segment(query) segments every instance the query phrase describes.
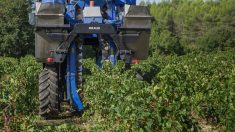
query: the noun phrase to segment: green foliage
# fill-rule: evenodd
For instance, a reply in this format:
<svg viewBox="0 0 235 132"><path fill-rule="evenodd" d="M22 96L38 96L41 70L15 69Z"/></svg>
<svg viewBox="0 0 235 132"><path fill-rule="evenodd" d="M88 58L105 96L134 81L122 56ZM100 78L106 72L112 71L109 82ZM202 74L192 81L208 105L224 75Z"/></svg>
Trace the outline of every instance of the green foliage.
<svg viewBox="0 0 235 132"><path fill-rule="evenodd" d="M30 120L31 119L26 116L31 116L37 114L38 99L37 101L38 93L37 85L38 79L38 75L41 70L41 65L37 63L35 59L31 56L27 56L25 57L20 59L19 62L15 59L8 58L0 60L0 72L2 68L3 69L4 69L1 75L5 73L5 77L4 75L0 80L0 90L1 88L0 97L0 104L1 110L5 110L4 114L5 116L0 121L1 122L2 122L4 118L8 118L12 120L10 123L11 127L18 131L22 129L22 125L26 125L28 128L27 123L31 122L30 121ZM0 112L3 115L3 111ZM1 127L3 125L0 123Z"/></svg>
<svg viewBox="0 0 235 132"><path fill-rule="evenodd" d="M12 73L16 67L16 66L18 63L17 59L12 58L8 57L0 57L0 61L1 59L0 64L0 77L1 79L2 75Z"/></svg>
<svg viewBox="0 0 235 132"><path fill-rule="evenodd" d="M178 41L177 38L176 38L171 34L172 33L166 30L165 30L161 32L159 36L159 38L157 38L157 48L158 48L160 53L168 55L171 54L176 54L180 55L183 54L183 50Z"/></svg>
<svg viewBox="0 0 235 132"><path fill-rule="evenodd" d="M171 105L172 104L172 112L177 111L175 116L176 118L187 119L191 119L196 118L195 113L202 117L212 124L218 124L224 125L232 130L235 128L233 124L234 120L234 114L230 112L235 110L234 107L234 97L233 97L235 85L234 84L234 69L235 63L234 59L233 51L225 53L225 52L214 54L207 55L203 54L199 56L192 55L188 55L184 57L173 57L168 61L164 64L163 64L165 68L158 74L154 80L158 82L157 87L158 90L156 92L157 96L161 96L162 90ZM184 113L178 113L179 111ZM229 112L230 114L226 113Z"/></svg>
<svg viewBox="0 0 235 132"><path fill-rule="evenodd" d="M235 47L235 30L225 26L220 26L222 27L216 27L210 30L203 36L198 40L198 44L201 48L202 50L209 51L218 50L216 49L223 50L230 49Z"/></svg>
<svg viewBox="0 0 235 132"><path fill-rule="evenodd" d="M203 0L195 0L191 1L187 0L173 0L175 1L166 0L161 3L157 4L155 3L151 5L151 14L155 17L156 21L152 29L152 38L151 44L155 47L158 52L163 53L169 54L169 52L164 52L167 50L174 54L179 54L191 52L204 50L205 51L211 51L219 49L225 50L235 46L234 39L235 31L234 33L235 11L235 0L219 0L214 2L212 1L203 2ZM183 49L177 50L172 50L172 47L175 47L176 43L177 41L177 46L183 47ZM164 41L161 40L164 39ZM164 48L161 47L164 46Z"/></svg>
<svg viewBox="0 0 235 132"><path fill-rule="evenodd" d="M145 130L143 131L152 130L156 131L163 130L169 131L174 130L196 130L202 127L201 120L205 120L210 124L225 126L229 131L234 129L233 121L234 122L234 83L235 57L233 53L234 51L228 52L221 52L208 55L204 54L198 55L193 54L181 57L171 56L159 59L151 58L149 61L134 67L132 70L124 74L120 74L122 68L122 64L112 70L110 66L105 67L103 72L101 72L92 64L93 62L86 63L86 67L91 68L91 76L86 77L86 82L84 90L86 100L92 108L85 114L86 119L92 117L92 121L96 124L93 128L98 128L102 130L119 130L117 131L128 130L134 131ZM150 81L151 83L137 81L133 74L140 69L145 69L146 76L151 76L155 74ZM157 66L151 66L157 63Z"/></svg>
<svg viewBox="0 0 235 132"><path fill-rule="evenodd" d="M0 55L13 56L15 56L24 55L28 53L32 53L34 45L34 41L33 28L29 26L28 21L28 12L27 10L29 6L28 2L24 0L17 0L13 1L5 0L1 0L0 3L0 28L1 26L0 35Z"/></svg>
<svg viewBox="0 0 235 132"><path fill-rule="evenodd" d="M95 65L94 60L86 59L84 63L86 69L90 69L89 73L84 76L85 82L83 90L85 98L84 103L88 108L81 119L85 123L77 124L64 124L60 126L36 126L35 121L39 119L37 115L38 100L37 85L38 74L41 70L41 66L30 56L26 56L18 61L15 59L2 59L0 70L7 63L9 68L4 72L0 84L1 91L0 96L0 106L5 111L0 111L4 118L0 119L0 126L4 126L5 118L11 119L9 125L11 130L20 131L26 130L31 131L48 131L55 130L62 131L67 130L71 131L80 130L88 130L101 131L106 130L115 131L123 131L127 130L134 131L167 131L176 130L180 131L185 130L198 130L204 127L203 122L222 130L234 130L235 112L234 104L235 72L235 59L234 50L230 51L199 54L191 54L179 57L175 56L159 57L152 57L138 65L134 65L132 70L123 72L124 64L120 63L115 67L108 63L104 67L102 71ZM140 71L143 73L144 81L137 81L135 74Z"/></svg>
<svg viewBox="0 0 235 132"><path fill-rule="evenodd" d="M38 75L41 70L41 66L32 56L28 56L17 59L4 57L0 57L0 128L7 130L20 131L103 131L194 131L202 129L209 126L215 129L221 129L221 131L234 131L235 129L235 58L234 49L228 50L230 48L234 48L234 33L235 17L234 0L222 0L215 2L210 1L204 2L201 0L190 1L186 0L165 0L161 4L151 4L151 12L157 21L153 24L151 38L151 57L146 61L141 62L139 65L134 65L132 69L128 71L123 71L124 64L120 63L115 67L107 63L101 71L95 64L93 59L85 59L84 63L85 71L84 79L85 81L83 91L85 97L83 102L87 108L82 118L83 122L79 124L67 124L47 126L38 126L35 121L39 120L38 114ZM9 55L13 56L27 54L33 45L32 30L28 25L26 20L27 10L27 3L23 0L19 0L12 2L5 0L0 0L0 7L0 24L1 28L0 33L0 55ZM202 53L198 54L192 53L178 57L180 55L197 50L212 51L211 53ZM140 81L135 78L138 71L142 75L144 80ZM161 56L158 54L172 54L172 56Z"/></svg>

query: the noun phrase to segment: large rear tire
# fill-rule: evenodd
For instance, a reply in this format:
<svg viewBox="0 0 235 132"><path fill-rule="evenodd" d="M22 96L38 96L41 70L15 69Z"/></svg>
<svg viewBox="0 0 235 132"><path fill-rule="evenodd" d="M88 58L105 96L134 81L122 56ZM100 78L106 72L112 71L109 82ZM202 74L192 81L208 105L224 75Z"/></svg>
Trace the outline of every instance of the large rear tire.
<svg viewBox="0 0 235 132"><path fill-rule="evenodd" d="M47 119L55 117L57 117L59 112L59 93L58 80L58 76L57 71L55 67L46 66L43 70L39 76L39 100L40 104L39 111L39 115L44 118Z"/></svg>

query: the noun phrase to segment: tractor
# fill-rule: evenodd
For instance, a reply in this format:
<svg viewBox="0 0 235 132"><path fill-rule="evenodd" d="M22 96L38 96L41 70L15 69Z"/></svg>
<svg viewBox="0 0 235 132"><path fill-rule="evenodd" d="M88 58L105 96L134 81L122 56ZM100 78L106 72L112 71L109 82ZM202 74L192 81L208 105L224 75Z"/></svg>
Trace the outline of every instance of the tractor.
<svg viewBox="0 0 235 132"><path fill-rule="evenodd" d="M95 53L95 58L97 66L102 70L103 64L109 62L115 66L120 61L124 61L126 66L129 67L134 63L138 61L147 59L149 54L149 41L151 29L151 25L153 17L150 14L149 7L136 5L136 0L34 0L32 3L32 11L29 15L29 23L34 26L35 36L35 57L37 61L43 64L43 69L39 76L39 115L45 119L49 119L58 116L61 111L61 106L64 101L71 104L70 112L81 113L84 111L84 106L78 91L78 89L82 88L83 62L84 53L83 49L84 45L91 46Z"/></svg>

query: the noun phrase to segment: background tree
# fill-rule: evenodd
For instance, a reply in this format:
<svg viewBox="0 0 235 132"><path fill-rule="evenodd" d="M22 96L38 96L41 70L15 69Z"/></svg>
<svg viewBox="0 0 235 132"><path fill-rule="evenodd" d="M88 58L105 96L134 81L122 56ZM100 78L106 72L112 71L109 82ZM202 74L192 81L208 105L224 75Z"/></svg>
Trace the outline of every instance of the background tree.
<svg viewBox="0 0 235 132"><path fill-rule="evenodd" d="M28 10L27 10L30 6L27 0L16 0L12 1L6 0L1 0L0 3L0 28L1 26L0 35L0 55L11 56L19 56L24 55L30 53L32 53L34 46L34 40L33 29L28 23Z"/></svg>
<svg viewBox="0 0 235 132"><path fill-rule="evenodd" d="M152 36L151 43L154 50L158 50L159 53L166 53L165 51L171 51L170 53L176 54L180 54L189 52L200 51L211 51L219 49L222 50L228 49L235 46L234 40L235 22L235 0L224 0L210 1L196 0L192 1L186 0L165 0L160 3L153 3L151 6L151 14L155 17L156 21L152 29ZM178 43L178 47L183 47L181 52L171 49L176 43L172 42L172 36ZM169 33L171 37L167 39L164 37L165 35L169 37ZM166 39L163 41L161 40Z"/></svg>

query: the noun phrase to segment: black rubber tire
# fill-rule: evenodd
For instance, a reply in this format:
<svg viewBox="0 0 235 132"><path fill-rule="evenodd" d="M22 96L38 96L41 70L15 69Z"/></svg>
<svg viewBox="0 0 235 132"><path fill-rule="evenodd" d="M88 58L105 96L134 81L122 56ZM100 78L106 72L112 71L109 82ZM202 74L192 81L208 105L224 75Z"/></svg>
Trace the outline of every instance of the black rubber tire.
<svg viewBox="0 0 235 132"><path fill-rule="evenodd" d="M40 102L39 111L39 115L45 119L49 119L55 117L57 117L59 112L59 93L58 80L58 76L56 68L46 66L43 70L39 76L39 104Z"/></svg>

